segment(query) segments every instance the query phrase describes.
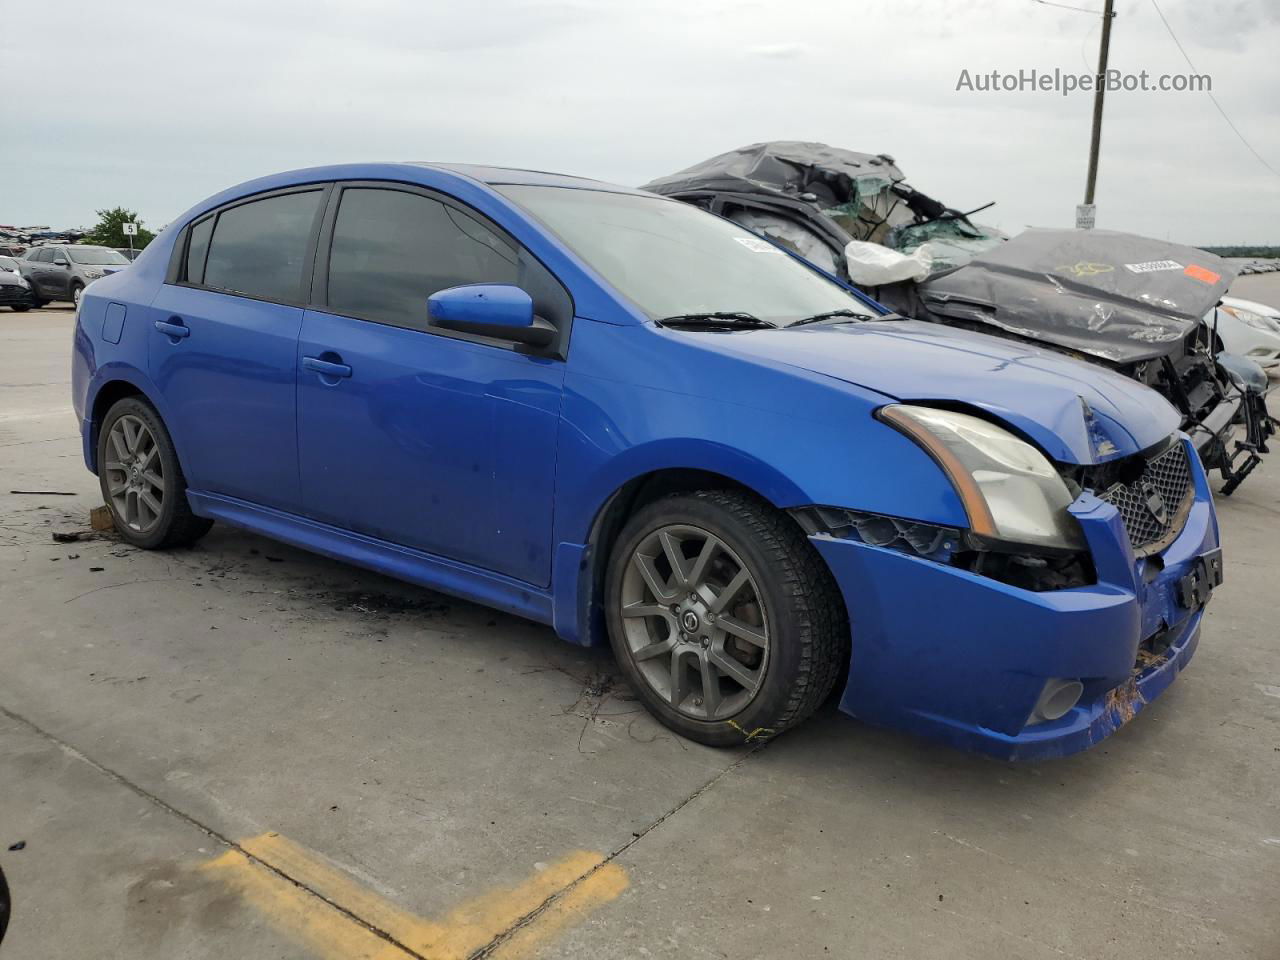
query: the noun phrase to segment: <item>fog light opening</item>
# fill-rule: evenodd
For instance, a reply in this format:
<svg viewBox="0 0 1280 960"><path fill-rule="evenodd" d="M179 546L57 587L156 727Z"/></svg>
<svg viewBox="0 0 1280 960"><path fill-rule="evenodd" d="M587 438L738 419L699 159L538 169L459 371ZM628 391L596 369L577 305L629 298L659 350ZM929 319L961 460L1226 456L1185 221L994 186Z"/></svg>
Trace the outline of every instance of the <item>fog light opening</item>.
<svg viewBox="0 0 1280 960"><path fill-rule="evenodd" d="M1051 679L1046 683L1029 720L1030 724L1054 721L1066 715L1079 701L1083 693L1083 685L1079 680Z"/></svg>

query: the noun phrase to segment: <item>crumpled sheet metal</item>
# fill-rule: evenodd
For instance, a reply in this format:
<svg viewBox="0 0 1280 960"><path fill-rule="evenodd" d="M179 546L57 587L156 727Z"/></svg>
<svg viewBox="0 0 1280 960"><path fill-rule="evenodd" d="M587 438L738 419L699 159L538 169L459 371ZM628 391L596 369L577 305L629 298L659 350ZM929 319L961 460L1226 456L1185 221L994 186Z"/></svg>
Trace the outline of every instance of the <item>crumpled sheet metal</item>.
<svg viewBox="0 0 1280 960"><path fill-rule="evenodd" d="M656 179L640 188L665 195L692 190L708 190L752 193L761 191L796 197L807 192L831 190L834 197L820 196L820 200L836 203L846 201L852 192L852 181L865 177L894 182L903 180L902 174L888 155L864 154L813 142L793 141L772 141L752 144L716 156L673 174Z"/></svg>
<svg viewBox="0 0 1280 960"><path fill-rule="evenodd" d="M980 323L1118 363L1135 362L1169 353L1170 345L1183 339L1218 301L1236 277L1232 267L1221 258L1190 247L1121 232L1031 229L955 270L921 283L917 292L926 309L941 316Z"/></svg>

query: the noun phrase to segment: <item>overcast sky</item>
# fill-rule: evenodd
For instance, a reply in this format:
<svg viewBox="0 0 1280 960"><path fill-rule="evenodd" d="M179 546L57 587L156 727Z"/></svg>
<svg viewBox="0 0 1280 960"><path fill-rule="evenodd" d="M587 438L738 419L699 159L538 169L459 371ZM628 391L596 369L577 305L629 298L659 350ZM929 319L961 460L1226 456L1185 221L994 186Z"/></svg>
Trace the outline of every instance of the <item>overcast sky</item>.
<svg viewBox="0 0 1280 960"><path fill-rule="evenodd" d="M0 224L90 225L99 206L131 206L154 228L214 191L264 173L331 162L404 159L478 162L549 169L635 185L740 145L767 139L805 139L894 156L912 184L958 208L999 201L983 218L1011 232L1029 225L1070 226L1084 189L1092 94L956 92L960 71L1092 70L1101 19L1024 0L810 0L804 3L698 0L623 3L600 0L359 0L143 0L43 3L35 24L30 1L0 0L0 55L6 91L0 135ZM1119 93L1108 96L1098 195L1098 225L1194 243L1280 242L1280 180L1252 157L1201 93ZM1214 93L1257 150L1279 170L1280 4L1274 0L1162 0L1162 7L1200 71L1212 75ZM1111 65L1127 71L1187 72L1149 0L1117 0ZM1102 0L1062 0L1080 7L1101 7Z"/></svg>

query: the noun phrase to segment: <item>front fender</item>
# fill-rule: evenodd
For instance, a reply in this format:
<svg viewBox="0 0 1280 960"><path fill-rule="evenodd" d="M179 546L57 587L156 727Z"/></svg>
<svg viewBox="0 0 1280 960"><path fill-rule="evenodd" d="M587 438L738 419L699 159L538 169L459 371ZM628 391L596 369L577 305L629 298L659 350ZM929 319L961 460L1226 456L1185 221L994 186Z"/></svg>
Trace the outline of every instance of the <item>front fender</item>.
<svg viewBox="0 0 1280 960"><path fill-rule="evenodd" d="M576 328L572 366L566 374L557 470L556 523L557 542L585 543L597 512L619 488L635 478L666 469L697 469L723 474L783 508L813 504L840 506L951 526L968 526L965 511L951 484L930 456L904 435L875 419L872 413L889 398L850 383L785 366L750 361L711 349L715 341L682 341L648 327L612 327L587 322Z"/></svg>
<svg viewBox="0 0 1280 960"><path fill-rule="evenodd" d="M577 324L570 371L566 374L558 448L555 508L554 621L557 632L569 641L589 645L602 635L591 603L593 583L592 529L601 513L630 482L669 470L697 470L721 475L753 491L780 509L813 504L832 505L953 526L968 526L964 507L943 472L914 442L871 416L886 397L844 382L792 368L753 363L695 345L690 347L645 327L613 327L587 322Z"/></svg>

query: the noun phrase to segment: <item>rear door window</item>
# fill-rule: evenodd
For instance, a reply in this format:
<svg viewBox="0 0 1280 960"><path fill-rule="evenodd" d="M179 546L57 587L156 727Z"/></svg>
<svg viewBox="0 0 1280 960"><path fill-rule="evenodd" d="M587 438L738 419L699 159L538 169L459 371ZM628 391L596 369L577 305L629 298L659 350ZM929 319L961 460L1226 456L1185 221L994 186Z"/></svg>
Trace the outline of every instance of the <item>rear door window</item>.
<svg viewBox="0 0 1280 960"><path fill-rule="evenodd" d="M224 209L218 216L209 243L203 282L205 286L260 299L298 303L303 299L302 288L306 254L322 195L319 190L273 196Z"/></svg>
<svg viewBox="0 0 1280 960"><path fill-rule="evenodd" d="M478 283L514 284L527 291L534 300L535 312L555 323L571 314L571 306L562 287L538 261L512 241L456 207L425 196L392 189L352 187L343 191L334 227L328 270L327 306L334 313L416 329L427 329L427 297L449 287Z"/></svg>

